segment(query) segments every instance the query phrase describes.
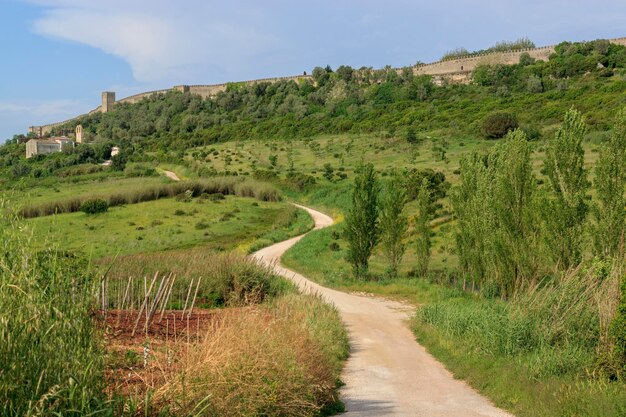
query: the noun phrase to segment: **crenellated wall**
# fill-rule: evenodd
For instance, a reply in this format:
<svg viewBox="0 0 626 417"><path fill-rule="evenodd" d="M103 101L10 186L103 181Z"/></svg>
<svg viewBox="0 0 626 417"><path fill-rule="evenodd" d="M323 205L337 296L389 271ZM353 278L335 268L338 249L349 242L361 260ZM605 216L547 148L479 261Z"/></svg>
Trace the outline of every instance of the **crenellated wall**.
<svg viewBox="0 0 626 417"><path fill-rule="evenodd" d="M443 60L413 67L414 73L418 75L432 75L436 83L441 83L445 80L452 82L468 82L474 69L479 65L494 64L502 64L509 65L518 63L521 55L526 52L533 58L546 61L555 50L555 45L508 52L494 52ZM221 92L225 92L230 83L210 85L181 85L166 89L140 93L115 101L111 102L111 96L114 101L114 93L103 94L103 104L95 109L85 114L60 122L46 125L29 127L28 131L41 136L49 134L54 128L73 121L81 117L101 111L106 113L114 103L136 103L145 98L158 94L164 94L172 90L191 93L198 95L205 99L214 97ZM310 75L293 76L269 78L238 82L233 84L241 84L250 85L263 82L296 81L313 80ZM608 40L612 43L626 46L626 37Z"/></svg>

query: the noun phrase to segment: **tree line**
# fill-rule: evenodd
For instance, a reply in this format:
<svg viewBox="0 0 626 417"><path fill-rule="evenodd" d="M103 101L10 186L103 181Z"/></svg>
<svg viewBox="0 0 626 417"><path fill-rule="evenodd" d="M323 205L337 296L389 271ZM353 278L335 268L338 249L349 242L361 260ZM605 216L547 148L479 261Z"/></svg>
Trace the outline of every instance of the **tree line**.
<svg viewBox="0 0 626 417"><path fill-rule="evenodd" d="M599 150L593 173L593 200L589 171L585 166L583 142L587 127L580 112L572 109L566 113L562 124L553 137L547 141L540 178L534 173L532 160L533 148L525 133L518 129L510 131L503 140L484 155L474 151L460 161L460 183L452 190L451 199L456 225L456 246L459 259L459 272L486 292L506 298L555 269L566 270L578 266L587 257L602 261L623 261L626 220L626 108L617 114L612 134ZM395 277L406 248L408 222L404 209L407 199L406 179L397 173L382 187L372 164L364 164L357 168L352 198L352 204L346 216L344 235L349 244L348 259L357 278L367 278L368 260L379 243L387 260L390 275ZM427 177L422 180L416 192L418 211L414 225L417 259L416 271L423 277L428 271L431 231L429 224L434 212L433 204L439 196L434 196Z"/></svg>

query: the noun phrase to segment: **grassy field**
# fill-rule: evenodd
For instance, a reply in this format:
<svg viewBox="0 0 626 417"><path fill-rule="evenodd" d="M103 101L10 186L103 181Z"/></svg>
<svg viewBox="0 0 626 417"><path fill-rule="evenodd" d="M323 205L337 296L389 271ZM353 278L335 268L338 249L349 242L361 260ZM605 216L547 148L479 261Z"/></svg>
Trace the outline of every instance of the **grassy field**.
<svg viewBox="0 0 626 417"><path fill-rule="evenodd" d="M212 201L196 198L189 202L166 199L111 208L105 214L87 215L82 212L43 217L30 220L34 232L40 242L53 241L64 249L84 251L93 258L143 252L150 252L201 245L217 250L229 250L238 248L244 251L261 239L267 242L302 233L312 226L310 217L301 214L286 203L261 202L248 198L226 196L224 200Z"/></svg>

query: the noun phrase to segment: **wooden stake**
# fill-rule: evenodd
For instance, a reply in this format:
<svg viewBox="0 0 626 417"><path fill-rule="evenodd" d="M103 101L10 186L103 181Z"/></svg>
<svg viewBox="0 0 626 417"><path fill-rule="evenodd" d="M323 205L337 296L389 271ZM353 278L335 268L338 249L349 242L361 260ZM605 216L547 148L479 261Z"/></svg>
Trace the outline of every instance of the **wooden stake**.
<svg viewBox="0 0 626 417"><path fill-rule="evenodd" d="M127 298L129 293L130 288L132 279L132 277L129 277L128 281L123 298L121 304L120 309L123 310L126 303Z"/></svg>
<svg viewBox="0 0 626 417"><path fill-rule="evenodd" d="M171 295L175 281L177 276L175 275L174 275L169 287L169 289L162 305L161 313L159 321L160 322L162 321L166 307Z"/></svg>
<svg viewBox="0 0 626 417"><path fill-rule="evenodd" d="M188 317L191 315L194 307L197 295L199 288L200 283L202 278L200 277L198 280L195 291L193 299L188 315Z"/></svg>
<svg viewBox="0 0 626 417"><path fill-rule="evenodd" d="M183 310L183 316L185 314L190 296L193 287L194 279L195 278L192 278L190 283L188 291Z"/></svg>
<svg viewBox="0 0 626 417"><path fill-rule="evenodd" d="M138 313L138 314L131 336L134 336L135 333L144 308L146 308L148 300L149 295L151 292L155 282L158 276L158 271L157 271L150 285L150 287L148 291L147 289L144 298L144 300ZM146 282L146 278L144 275L144 285Z"/></svg>
<svg viewBox="0 0 626 417"><path fill-rule="evenodd" d="M145 325L146 332L147 332L149 324L151 321L158 304L162 295L164 288L164 284L167 278L164 275L159 285L159 287L156 294L148 315L148 319L146 320Z"/></svg>

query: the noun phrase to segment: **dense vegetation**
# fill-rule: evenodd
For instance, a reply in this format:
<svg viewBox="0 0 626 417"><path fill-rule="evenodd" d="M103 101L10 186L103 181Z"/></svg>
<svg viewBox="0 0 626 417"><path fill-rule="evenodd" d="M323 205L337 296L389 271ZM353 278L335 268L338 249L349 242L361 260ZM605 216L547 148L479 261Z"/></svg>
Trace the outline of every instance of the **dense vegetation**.
<svg viewBox="0 0 626 417"><path fill-rule="evenodd" d="M211 101L174 91L133 104L118 104L112 112L87 116L80 121L93 144L25 161L19 136L0 149L1 188L22 190L55 186L59 195L40 189L38 202L24 206L25 217L76 211L98 198L112 210L88 218L87 227L126 208L117 206L145 201L188 221L197 236L213 231L206 221L173 204L220 204L225 194L253 196L261 200L278 200L277 188L233 176L247 176L275 183L285 195L330 211L347 221L308 236L286 255L286 264L327 285L406 297L423 304L413 322L415 335L454 371L520 415L585 415L618 416L624 413L625 335L624 212L626 113L615 114L626 104L626 47L599 42L561 44L548 62L537 62L524 54L517 65L479 66L470 85L435 84L430 77L390 69L315 68L314 83L279 82L250 85L233 84ZM181 274L180 286L202 273L212 278L202 283L203 306L248 305L237 301L260 289L269 303L252 306L252 319L235 317L203 346L215 357L189 356L189 363L156 396L155 407L165 407L172 395L179 396L193 373L204 376L173 409L190 415L209 402L213 413L290 414L296 409L312 412L329 403L344 352L331 339L346 339L337 326L336 313L311 299L283 300L283 287L262 284L274 279L236 258L215 258L213 275L202 272L209 257L203 251L125 256L111 271L111 279L146 274L157 268ZM256 237L261 246L310 228L294 210L272 224L272 230ZM75 365L95 370L79 402L83 412L99 402L99 369L84 367L91 360L98 364L97 346L74 346L92 350ZM175 184L155 182L156 169L174 164L191 177L230 176ZM40 401L41 389L19 395L3 387L12 414ZM123 232L133 240L143 239L144 224L126 223ZM66 307L85 322L89 299ZM122 147L110 169L94 165L108 158L113 145ZM85 222L84 213L64 214L68 230L76 231L74 221ZM157 238L161 219L151 219L150 230ZM111 188L97 196L90 192L93 184ZM63 408L77 397L70 389L69 399L54 403ZM269 381L274 391L249 389ZM23 301L46 307L49 293L43 299ZM255 376L244 371L254 364L263 372ZM51 345L66 336L50 331ZM66 265L67 259L59 254L53 265ZM131 182L140 175L151 187ZM24 282L39 283L37 271ZM206 379L221 381L221 386L207 386ZM0 302L11 308L14 300L4 297ZM285 318L307 323L305 330ZM230 347L233 357L218 355ZM232 209L226 220L239 220ZM26 347L32 340L15 338ZM524 42L502 48L523 48Z"/></svg>
<svg viewBox="0 0 626 417"><path fill-rule="evenodd" d="M410 140L420 140L420 132L430 132L437 135L480 136L484 119L497 109L514 115L532 139L551 131L561 115L573 105L588 116L587 121L594 132L610 129L612 111L622 105L626 82L623 77L626 60L626 47L601 40L587 43L561 43L547 63L523 55L518 65L497 65L478 67L474 74L474 83L467 85L456 84L436 86L430 76L415 76L409 69L397 71L389 67L379 70L342 66L333 71L329 68L316 68L313 74L316 83L276 82L251 85L231 84L227 91L210 100L203 100L198 96L173 92L145 99L136 104L118 104L113 111L105 114L95 113L60 129L71 129L78 123L82 124L87 135L98 146L80 146L64 155L22 162L23 146L16 143L1 148L0 163L14 177L41 176L56 172L63 167L106 158L112 144L121 146L120 167L127 161L157 160L164 162L180 161L189 147L237 139L257 139L306 137L321 134L387 132L393 135L404 135Z"/></svg>
<svg viewBox="0 0 626 417"><path fill-rule="evenodd" d="M99 333L91 316L94 291L98 284L95 272L89 268L87 260L73 254L61 251L55 245L44 251L32 251L31 246L31 236L6 209L3 202L2 213L0 217L0 238L3 248L0 258L0 368L0 414L8 416L39 415L45 416L57 414L77 416L85 415L103 405L103 359Z"/></svg>
<svg viewBox="0 0 626 417"><path fill-rule="evenodd" d="M297 294L290 283L239 254L218 254L206 248L168 253L145 254L106 260L90 267L85 258L53 247L41 251L34 248L29 228L3 207L0 234L5 250L0 258L0 353L0 411L7 416L38 415L42 416L125 415L180 415L195 412L201 415L312 415L325 408L337 407L336 382L347 352L347 337L335 309L314 296ZM129 274L154 274L156 270L181 275L178 284L186 288L190 281L203 284L196 287L197 307L228 307L216 323L215 331L200 339L180 357L168 359L180 365L164 371L158 363L159 375L166 378L158 393L147 382L138 392L105 391L106 382L119 360L134 366L134 351L123 352L121 359L104 350L105 331L99 323L95 296L105 287L100 285L102 274L107 276L107 293L126 288L126 281L131 282ZM144 361L153 361L150 341L145 340ZM114 309L122 293L116 293L106 304ZM142 297L140 279L135 281L136 295Z"/></svg>

